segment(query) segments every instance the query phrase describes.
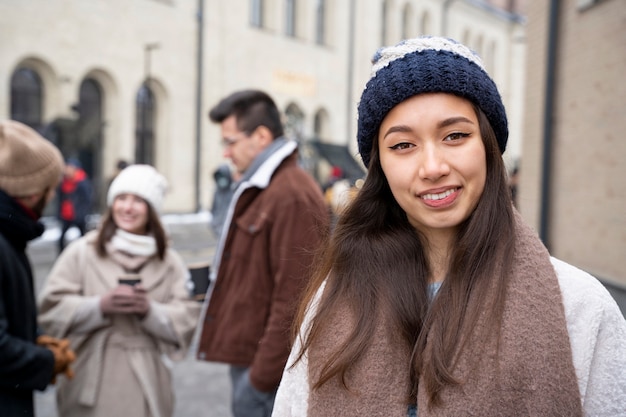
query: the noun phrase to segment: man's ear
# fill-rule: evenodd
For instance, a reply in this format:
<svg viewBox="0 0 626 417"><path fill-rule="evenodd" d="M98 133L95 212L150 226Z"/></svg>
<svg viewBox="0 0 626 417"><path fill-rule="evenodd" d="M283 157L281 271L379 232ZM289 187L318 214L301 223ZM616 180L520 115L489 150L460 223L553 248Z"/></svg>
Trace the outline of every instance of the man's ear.
<svg viewBox="0 0 626 417"><path fill-rule="evenodd" d="M274 137L271 131L266 126L260 125L255 130L254 135L258 135L259 141L259 143L264 147L265 147L272 143L274 139Z"/></svg>

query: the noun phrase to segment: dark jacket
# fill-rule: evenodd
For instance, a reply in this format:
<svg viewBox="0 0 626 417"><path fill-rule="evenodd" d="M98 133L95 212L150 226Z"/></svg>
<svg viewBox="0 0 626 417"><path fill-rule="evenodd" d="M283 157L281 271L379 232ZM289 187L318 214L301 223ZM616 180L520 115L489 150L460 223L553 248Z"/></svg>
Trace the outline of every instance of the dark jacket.
<svg viewBox="0 0 626 417"><path fill-rule="evenodd" d="M277 388L290 350L290 328L301 293L307 282L314 249L318 246L329 227L329 212L317 183L297 165L297 152L292 144L271 156L248 181L243 180L233 198L234 212L228 231L218 245L219 259L216 280L209 297L199 342L198 357L205 360L224 362L239 366L250 367L250 381L259 390L268 392ZM282 151L282 156L275 158Z"/></svg>
<svg viewBox="0 0 626 417"><path fill-rule="evenodd" d="M0 189L0 416L33 416L33 389L44 390L53 377L54 359L52 351L34 344L37 336L36 305L33 284L32 270L25 251L27 242L41 235L44 230L43 225L30 217L18 203Z"/></svg>

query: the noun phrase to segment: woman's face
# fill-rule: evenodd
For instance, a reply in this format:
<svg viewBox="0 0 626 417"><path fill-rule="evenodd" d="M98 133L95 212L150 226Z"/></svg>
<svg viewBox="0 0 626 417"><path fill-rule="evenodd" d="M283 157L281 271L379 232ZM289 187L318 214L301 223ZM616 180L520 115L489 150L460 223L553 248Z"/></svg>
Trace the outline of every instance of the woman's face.
<svg viewBox="0 0 626 417"><path fill-rule="evenodd" d="M476 114L470 102L457 96L441 93L429 93L412 97L394 107L383 120L379 131L378 144L381 166L395 199L407 215L409 221L414 227L427 236L443 232L447 234L454 232L460 223L467 219L475 208L484 188L486 179L486 154Z"/></svg>
<svg viewBox="0 0 626 417"><path fill-rule="evenodd" d="M140 197L133 194L125 193L117 196L114 200L112 206L112 214L115 224L121 229L127 232L135 234L145 234L148 221L148 203Z"/></svg>

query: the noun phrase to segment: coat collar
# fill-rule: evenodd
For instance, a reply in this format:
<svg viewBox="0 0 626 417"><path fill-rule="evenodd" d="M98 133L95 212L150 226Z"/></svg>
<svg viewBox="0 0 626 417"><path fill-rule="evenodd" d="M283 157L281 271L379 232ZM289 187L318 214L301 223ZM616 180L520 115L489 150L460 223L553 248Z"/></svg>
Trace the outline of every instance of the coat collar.
<svg viewBox="0 0 626 417"><path fill-rule="evenodd" d="M160 260L156 255L150 258L140 272L142 285L149 291L156 287L168 278L169 268L164 267L169 254L166 250L165 260ZM126 274L122 265L113 261L112 257L108 256L104 258L97 257L95 261L101 263L98 268L94 268L101 283L108 288L113 289L118 285L118 278ZM97 232L93 231L86 235L87 244L95 245L97 238Z"/></svg>

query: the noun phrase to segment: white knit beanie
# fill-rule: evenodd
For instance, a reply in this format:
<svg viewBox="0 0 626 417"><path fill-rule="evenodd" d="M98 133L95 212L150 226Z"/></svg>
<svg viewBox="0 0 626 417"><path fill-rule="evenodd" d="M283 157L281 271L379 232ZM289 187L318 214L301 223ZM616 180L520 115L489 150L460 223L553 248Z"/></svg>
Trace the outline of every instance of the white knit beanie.
<svg viewBox="0 0 626 417"><path fill-rule="evenodd" d="M156 169L149 165L136 164L130 165L121 171L112 182L108 191L107 204L110 207L115 199L118 195L127 193L136 195L147 201L157 212L161 212L164 196L168 186L167 181Z"/></svg>

